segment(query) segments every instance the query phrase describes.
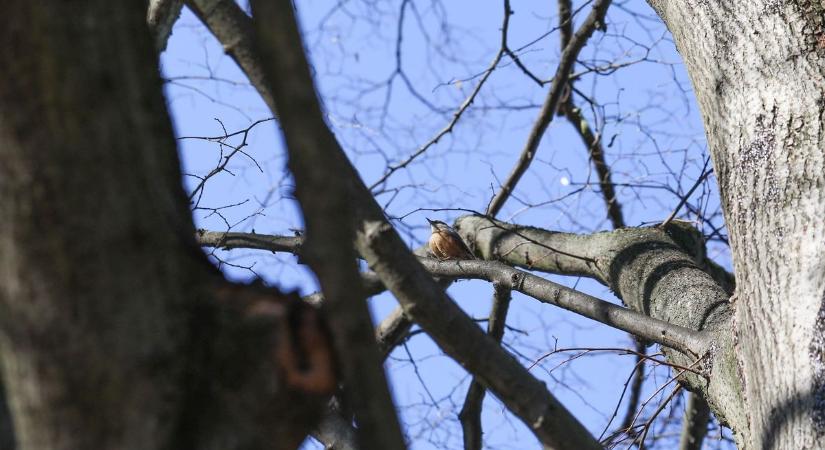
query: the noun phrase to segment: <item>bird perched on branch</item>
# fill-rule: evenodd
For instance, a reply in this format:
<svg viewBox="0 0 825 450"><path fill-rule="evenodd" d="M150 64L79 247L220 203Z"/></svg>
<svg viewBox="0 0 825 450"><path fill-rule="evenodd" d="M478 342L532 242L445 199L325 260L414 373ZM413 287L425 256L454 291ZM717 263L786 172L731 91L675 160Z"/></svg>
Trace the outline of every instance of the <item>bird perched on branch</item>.
<svg viewBox="0 0 825 450"><path fill-rule="evenodd" d="M468 259L476 259L472 252L458 233L445 223L440 221L427 219L431 227L431 235L429 241L429 251L437 258L443 260Z"/></svg>

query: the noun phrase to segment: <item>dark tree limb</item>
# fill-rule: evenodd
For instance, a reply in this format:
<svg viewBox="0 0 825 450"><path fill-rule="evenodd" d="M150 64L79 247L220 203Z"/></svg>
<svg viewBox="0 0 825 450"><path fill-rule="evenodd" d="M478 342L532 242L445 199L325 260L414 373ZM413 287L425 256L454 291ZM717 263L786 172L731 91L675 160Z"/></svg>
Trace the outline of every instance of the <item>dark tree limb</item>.
<svg viewBox="0 0 825 450"><path fill-rule="evenodd" d="M147 23L155 39L155 45L158 52L162 52L166 48L168 39L171 34L173 27L179 16L183 6L183 0L150 0L147 13Z"/></svg>
<svg viewBox="0 0 825 450"><path fill-rule="evenodd" d="M349 421L343 418L339 411L331 408L328 409L318 427L312 432L312 436L324 445L324 448L328 450L361 450L357 443L357 432Z"/></svg>
<svg viewBox="0 0 825 450"><path fill-rule="evenodd" d="M708 423L710 419L710 411L709 406L705 400L693 393L689 391L685 412L683 418L681 435L680 439L679 450L701 450L703 441L708 431Z"/></svg>
<svg viewBox="0 0 825 450"><path fill-rule="evenodd" d="M0 72L0 231L0 321L2 374L20 448L90 449L103 448L154 450L174 448L232 449L295 448L319 419L324 400L335 381L332 358L320 319L311 307L274 289L229 284L210 265L192 238L195 232L180 180L180 167L157 68L157 55L147 30L143 2L114 3L102 0L74 4L15 1L0 19L0 40L15 44L0 46L1 59L16 63Z"/></svg>
<svg viewBox="0 0 825 450"><path fill-rule="evenodd" d="M350 203L352 194L347 172L324 170L336 163L348 164L343 153L329 153L339 145L324 123L303 49L303 45L291 2L282 0L273 2L253 2L255 39L264 56L263 68L278 111L286 112L280 118L289 157L288 166L296 181L295 194L300 204L306 225L306 239L301 254L318 278L325 298L323 307L327 315L345 384L345 393L359 423L358 442L366 450L389 449L404 449L405 445L383 369L381 355L375 343L372 324L363 289L352 282L359 278L356 253L353 247L356 220L353 209L340 207ZM315 127L317 132L310 136L308 125Z"/></svg>
<svg viewBox="0 0 825 450"><path fill-rule="evenodd" d="M347 199L334 205L348 204L355 211L359 222L355 243L357 249L404 308L406 314L422 326L443 350L481 380L490 389L522 420L529 426L544 445L562 449L587 449L600 447L591 434L547 391L546 387L489 337L456 305L447 297L443 290L424 269L386 220L383 213L338 145L323 119L293 16L291 1L254 2L256 19L262 26L258 29L268 76L276 93L275 97L279 104L283 104L281 122L289 144L292 158L303 159L298 164L307 164L311 160L312 172L308 174L326 182L334 178L345 180ZM299 139L298 143L288 141L290 135ZM321 195L314 200L325 203L325 196ZM370 428L370 433L376 433L377 428Z"/></svg>
<svg viewBox="0 0 825 450"><path fill-rule="evenodd" d="M574 105L572 94L572 86L569 85L559 107L559 114L564 115L578 133L586 147L592 163L597 173L599 186L606 206L608 216L614 229L622 228L626 226L624 218L621 210L621 206L616 197L615 188L612 178L610 167L606 162L600 136L595 135L591 127L579 108ZM562 51L566 48L573 37L572 32L572 6L570 0L558 0L560 31L560 40ZM569 68L572 73L574 64Z"/></svg>
<svg viewBox="0 0 825 450"><path fill-rule="evenodd" d="M0 377L0 450L15 450L16 446L16 441L14 433L14 429L6 392L6 388L1 376Z"/></svg>
<svg viewBox="0 0 825 450"><path fill-rule="evenodd" d="M187 0L187 4L218 40L224 50L236 63L246 75L252 85L275 116L278 116L270 85L266 81L260 55L254 41L254 32L252 28L252 20L240 7L234 0Z"/></svg>
<svg viewBox="0 0 825 450"><path fill-rule="evenodd" d="M503 285L513 290L523 293L544 303L552 304L645 339L677 350L687 354L702 355L707 349L707 337L700 332L648 316L642 313L616 305L498 262L469 260L461 261L439 261L435 259L422 259L422 264L432 273L440 276L467 279L482 279Z"/></svg>
<svg viewBox="0 0 825 450"><path fill-rule="evenodd" d="M464 445L465 450L480 450L482 446L482 439L481 412L486 390L479 381L473 378L466 396L463 407L459 414L459 418L462 426ZM511 290L500 283L493 283L494 292L492 309L489 316L487 334L500 344L504 334L507 314L511 298Z"/></svg>

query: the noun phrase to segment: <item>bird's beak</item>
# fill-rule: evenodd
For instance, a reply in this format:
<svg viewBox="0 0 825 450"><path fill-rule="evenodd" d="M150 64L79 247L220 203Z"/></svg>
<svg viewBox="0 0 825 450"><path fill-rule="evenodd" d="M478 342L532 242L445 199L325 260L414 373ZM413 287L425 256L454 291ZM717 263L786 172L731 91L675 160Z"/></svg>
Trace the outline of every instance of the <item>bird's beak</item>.
<svg viewBox="0 0 825 450"><path fill-rule="evenodd" d="M426 218L426 219L431 226L432 224L433 226L434 222L428 218Z"/></svg>

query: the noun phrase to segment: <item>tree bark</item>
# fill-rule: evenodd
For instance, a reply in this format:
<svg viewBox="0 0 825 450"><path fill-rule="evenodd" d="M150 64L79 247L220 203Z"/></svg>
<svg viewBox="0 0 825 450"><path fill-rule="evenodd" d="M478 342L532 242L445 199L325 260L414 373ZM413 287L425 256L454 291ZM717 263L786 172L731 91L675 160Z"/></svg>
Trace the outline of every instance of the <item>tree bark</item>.
<svg viewBox="0 0 825 450"><path fill-rule="evenodd" d="M295 448L318 420L323 402L335 384L328 343L316 313L297 299L268 288L231 285L222 279L195 245L191 215L183 192L171 124L164 106L155 50L146 25L143 2L116 3L100 0L80 4L13 1L0 19L0 57L8 63L0 73L0 336L0 362L19 449Z"/></svg>
<svg viewBox="0 0 825 450"><path fill-rule="evenodd" d="M12 62L0 74L0 109L3 119L0 134L0 189L2 292L2 338L3 370L21 448L160 448L167 443L176 422L165 419L179 414L183 398L177 389L187 361L176 357L187 345L187 299L199 297L205 268L193 262L195 252L183 252L181 235L193 226L182 193L169 118L163 109L156 66L144 54L153 50L147 34L142 8L125 8L101 2L87 9L16 1L3 21L4 61Z"/></svg>
<svg viewBox="0 0 825 450"><path fill-rule="evenodd" d="M729 234L737 282L733 332L745 414L743 422L732 424L741 448L825 448L825 252L825 115L825 6L815 0L726 2L649 0L673 34L677 46L685 62L698 99L719 184Z"/></svg>

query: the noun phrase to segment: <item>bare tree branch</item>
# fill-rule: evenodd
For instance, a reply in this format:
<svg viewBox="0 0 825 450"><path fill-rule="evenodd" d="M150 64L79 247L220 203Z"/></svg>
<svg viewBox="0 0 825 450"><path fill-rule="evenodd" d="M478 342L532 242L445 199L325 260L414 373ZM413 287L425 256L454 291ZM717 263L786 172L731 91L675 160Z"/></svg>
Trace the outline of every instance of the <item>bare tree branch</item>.
<svg viewBox="0 0 825 450"><path fill-rule="evenodd" d="M600 136L595 135L587 120L582 113L581 109L574 105L570 96L561 111L568 120L574 127L587 148L591 160L597 174L599 187L607 209L607 213L614 229L626 227L620 204L617 198L610 168L606 161Z"/></svg>
<svg viewBox="0 0 825 450"><path fill-rule="evenodd" d="M501 43L500 48L487 68L471 92L465 99L454 113L451 121L433 137L404 160L396 164L390 165L382 176L369 187L371 191L383 183L397 171L406 167L423 154L431 147L439 142L443 137L452 132L460 119L473 103L488 79L498 66L505 53L509 51L507 43L507 38L509 27L509 20L512 13L509 4L509 0L504 0L504 7L503 21L501 29Z"/></svg>
<svg viewBox="0 0 825 450"><path fill-rule="evenodd" d="M557 284L553 282L494 261L442 261L426 258L420 261L431 274L448 278L463 278L482 279L507 286L543 302L551 303L598 321L629 332L634 335L686 352L700 354L705 345L702 337L694 331L671 325L635 311L624 308ZM390 314L376 329L376 337L383 352L388 352L403 339L411 324L405 320L404 312L399 309ZM258 235L251 235L258 238L252 245L275 243L264 249L276 251L296 251L299 246L286 248L280 241L283 237ZM564 263L552 270L547 265L535 265L531 268L559 273L599 277L595 272L587 273ZM548 232L533 228L527 236L535 236L536 232L548 233L554 236L564 236L581 244L587 236ZM243 247L247 241L247 233L233 233L238 247ZM372 275L360 274L375 283L375 290L383 288ZM536 238L529 245L541 246L542 239ZM216 236L222 233L206 232L199 235ZM526 265L516 261L506 260L512 264ZM606 233L598 233L590 237L596 238ZM210 242L221 239L215 236ZM313 303L321 300L313 298ZM516 226L506 225L512 229ZM466 216L461 223L466 222Z"/></svg>
<svg viewBox="0 0 825 450"><path fill-rule="evenodd" d="M155 39L156 49L160 52L165 50L168 39L171 34L172 29L180 14L183 4L183 0L150 0L147 13L147 23Z"/></svg>
<svg viewBox="0 0 825 450"><path fill-rule="evenodd" d="M560 61L546 98L538 117L529 135L518 161L497 194L493 198L487 210L487 215L496 216L512 193L521 178L531 164L543 136L558 109L559 103L568 87L567 83L569 75L579 53L596 28L601 25L611 0L596 0L589 15L578 29L561 55Z"/></svg>
<svg viewBox="0 0 825 450"><path fill-rule="evenodd" d="M287 252L299 255L305 238L298 236L283 236L265 235L254 233L232 232L221 232L202 230L197 231L196 239L201 246L218 248L229 250L238 248L249 249L267 250L273 252Z"/></svg>
<svg viewBox="0 0 825 450"><path fill-rule="evenodd" d="M296 179L314 176L316 181L328 183L330 179L345 180L347 184L340 189L347 197L344 203L321 195L314 201L329 205L351 204L360 221L355 243L360 253L398 299L407 314L422 326L444 351L481 379L515 414L523 420L547 447L563 449L597 449L599 445L586 429L547 391L546 387L484 333L444 292L420 264L386 220L383 212L341 150L322 117L293 15L291 1L253 2L259 40L265 55L263 60L281 111L286 112L281 118ZM370 431L360 438L374 440L379 431L378 424L373 427L362 427ZM395 448L390 445L375 448Z"/></svg>
<svg viewBox="0 0 825 450"><path fill-rule="evenodd" d="M303 51L303 46L290 0L274 2L254 2L256 17L253 23L258 45L266 54L263 67L278 110L290 112L280 117L289 156L289 168L296 181L295 195L300 203L306 225L306 240L301 253L318 278L325 298L324 304L344 379L348 404L352 405L358 422L358 442L365 450L406 448L383 370L381 355L375 343L372 325L363 289L353 283L359 276L355 251L353 247L356 220L352 209L339 207L350 202L350 182L345 173L328 173L320 169L320 161L335 158L334 162L346 163L345 155L328 151L337 148L337 142L324 123ZM306 135L305 121L320 131L313 136Z"/></svg>
<svg viewBox="0 0 825 450"><path fill-rule="evenodd" d="M705 162L702 172L693 185L684 196L683 196L678 204L671 213L661 224L662 227L667 226L676 216L681 208L682 208L693 193L705 180L713 171L713 169L708 170L707 168L711 158L707 158Z"/></svg>
<svg viewBox="0 0 825 450"><path fill-rule="evenodd" d="M480 450L482 446L482 437L481 414L483 402L486 392L484 386L473 377L465 399L464 405L459 415L463 431L464 446L465 450ZM494 292L492 309L489 316L487 332L496 342L500 343L503 337L509 305L511 298L511 290L500 283L493 283Z"/></svg>
<svg viewBox="0 0 825 450"><path fill-rule="evenodd" d="M328 450L359 450L360 448L357 443L357 432L349 422L341 416L340 412L330 407L327 411L318 427L312 432L312 436L324 444L324 448Z"/></svg>
<svg viewBox="0 0 825 450"><path fill-rule="evenodd" d="M273 114L278 116L270 87L265 78L259 54L254 43L252 21L236 2L229 0L187 0L187 4L218 40L226 53L230 55L247 76Z"/></svg>
<svg viewBox="0 0 825 450"><path fill-rule="evenodd" d="M687 396L688 400L682 422L682 429L679 447L679 450L701 450L703 441L707 433L710 416L709 406L705 400L690 391Z"/></svg>
<svg viewBox="0 0 825 450"><path fill-rule="evenodd" d="M700 332L650 317L642 313L610 303L498 262L470 260L456 261L440 261L433 259L423 259L422 263L432 273L437 275L468 279L482 279L503 285L534 298L544 303L552 304L651 341L676 349L687 354L700 355L704 353L708 344L704 335Z"/></svg>
<svg viewBox="0 0 825 450"><path fill-rule="evenodd" d="M625 415L618 429L626 429L630 426L638 408L641 397L642 388L646 374L645 367L647 348L643 340L637 338L636 343L637 356L635 369L630 387L630 395L625 410Z"/></svg>
<svg viewBox="0 0 825 450"><path fill-rule="evenodd" d="M590 277L608 286L631 308L656 318L694 330L702 330L708 327L725 327L730 317L728 294L704 271L697 265L693 247L702 245L702 237L698 231L683 222L674 222L665 230L654 228L630 228L584 235L554 232L532 227L513 225L480 216L464 216L457 221L457 229L467 241L475 243L476 251L486 259L497 259L513 265L554 273ZM688 310L704 311L702 313L688 316L681 313Z"/></svg>

